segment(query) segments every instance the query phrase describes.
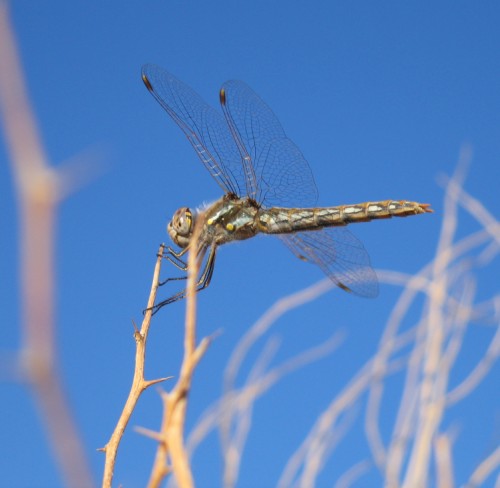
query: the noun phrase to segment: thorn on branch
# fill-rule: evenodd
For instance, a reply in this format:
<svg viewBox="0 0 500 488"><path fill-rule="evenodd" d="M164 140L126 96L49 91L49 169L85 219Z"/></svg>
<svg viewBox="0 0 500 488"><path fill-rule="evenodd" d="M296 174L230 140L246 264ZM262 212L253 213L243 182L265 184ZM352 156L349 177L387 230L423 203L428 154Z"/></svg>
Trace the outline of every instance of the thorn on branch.
<svg viewBox="0 0 500 488"><path fill-rule="evenodd" d="M165 377L152 380L144 381L144 389L145 389L153 385L169 380L173 378L173 376L168 376L170 377Z"/></svg>

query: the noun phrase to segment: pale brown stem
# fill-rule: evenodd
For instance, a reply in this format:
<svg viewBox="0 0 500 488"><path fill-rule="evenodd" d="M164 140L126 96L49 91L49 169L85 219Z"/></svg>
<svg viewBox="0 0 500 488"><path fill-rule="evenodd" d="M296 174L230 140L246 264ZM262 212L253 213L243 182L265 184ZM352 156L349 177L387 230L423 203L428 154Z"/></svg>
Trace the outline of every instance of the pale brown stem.
<svg viewBox="0 0 500 488"><path fill-rule="evenodd" d="M482 485L485 481L493 472L499 468L500 464L500 445L486 457L484 459L475 470L471 476L466 486L469 487L478 487ZM496 485L494 486L498 486L499 476L497 476Z"/></svg>
<svg viewBox="0 0 500 488"><path fill-rule="evenodd" d="M49 167L28 97L14 34L11 27L7 2L0 0L0 115L2 119L20 207L20 231L21 319L23 338L22 349L18 356L24 374L30 384L60 470L66 486L93 486L91 477L80 435L77 430L63 387L55 342L54 295L55 284L54 241L57 204L61 198L63 178L60 171Z"/></svg>
<svg viewBox="0 0 500 488"><path fill-rule="evenodd" d="M106 456L104 472L102 484L103 488L110 488L112 481L118 448L124 432L139 398L143 391L150 386L166 380L167 378L162 378L151 380L145 380L144 375L146 348L147 341L152 315L152 308L155 302L157 290L159 285L159 279L164 246L162 245L159 250L155 267L150 295L148 301L146 310L140 330L135 327L134 338L136 342L135 367L134 375L130 391L124 407L116 426L108 442L101 450L105 452Z"/></svg>
<svg viewBox="0 0 500 488"><path fill-rule="evenodd" d="M434 448L436 471L436 476L437 480L436 485L439 488L452 488L456 485L453 476L453 468L452 445L449 435L442 434L437 436L436 440L434 442Z"/></svg>

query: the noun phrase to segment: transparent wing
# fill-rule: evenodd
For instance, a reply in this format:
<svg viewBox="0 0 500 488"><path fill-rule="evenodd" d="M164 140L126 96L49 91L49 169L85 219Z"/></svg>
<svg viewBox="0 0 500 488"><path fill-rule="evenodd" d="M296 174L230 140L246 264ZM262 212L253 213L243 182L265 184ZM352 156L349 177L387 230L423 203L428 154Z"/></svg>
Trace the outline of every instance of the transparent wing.
<svg viewBox="0 0 500 488"><path fill-rule="evenodd" d="M336 285L345 290L364 297L374 297L378 295L378 281L375 273L370 264L369 256L363 245L348 229L341 227L334 227L315 231L294 233L279 236L284 243L298 258L318 265L323 271Z"/></svg>
<svg viewBox="0 0 500 488"><path fill-rule="evenodd" d="M226 121L221 113L209 105L191 88L160 67L148 63L142 69L142 78L149 91L183 131L204 165L213 177L225 192L243 196L245 188L245 178L239 150L230 132Z"/></svg>
<svg viewBox="0 0 500 488"><path fill-rule="evenodd" d="M300 150L286 135L277 117L262 99L249 87L241 81L227 81L221 89L221 104L232 135L235 141L244 166L247 195L266 207L279 206L308 207L315 206L317 201L317 190L311 170Z"/></svg>

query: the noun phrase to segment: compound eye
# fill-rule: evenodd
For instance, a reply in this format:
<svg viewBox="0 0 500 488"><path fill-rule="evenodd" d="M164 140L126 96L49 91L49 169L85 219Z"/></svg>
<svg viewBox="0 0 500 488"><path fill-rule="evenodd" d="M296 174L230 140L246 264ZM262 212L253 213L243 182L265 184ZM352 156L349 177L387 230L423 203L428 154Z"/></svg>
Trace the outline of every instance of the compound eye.
<svg viewBox="0 0 500 488"><path fill-rule="evenodd" d="M179 235L183 236L187 236L191 233L192 229L192 224L193 222L191 209L187 208L181 208L175 212L173 219L173 223L176 230Z"/></svg>

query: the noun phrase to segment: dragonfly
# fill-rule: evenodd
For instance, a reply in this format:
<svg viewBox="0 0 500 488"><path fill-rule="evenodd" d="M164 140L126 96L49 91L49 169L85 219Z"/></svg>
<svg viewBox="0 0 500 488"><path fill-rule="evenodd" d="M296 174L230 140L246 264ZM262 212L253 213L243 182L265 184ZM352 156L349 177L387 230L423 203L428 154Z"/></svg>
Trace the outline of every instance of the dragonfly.
<svg viewBox="0 0 500 488"><path fill-rule="evenodd" d="M142 80L148 90L185 134L203 165L224 192L222 197L210 205L197 209L182 207L175 212L167 227L169 236L179 250L169 247L164 250L164 257L185 274L165 281L186 279L188 267L183 257L192 246L194 228L197 223L202 227L194 251L204 260L197 278L196 291L203 290L209 285L213 274L218 247L226 243L245 240L260 234L276 235L300 259L318 266L342 290L364 297L375 297L378 293L378 281L363 244L345 227L349 224L393 217L404 217L432 212L430 205L406 200L388 200L317 208L318 191L311 169L299 148L287 137L277 117L264 101L245 82L232 80L223 84L219 96L222 113L209 105L190 87L162 68L148 63L142 69ZM154 305L153 312L186 296L185 289Z"/></svg>

